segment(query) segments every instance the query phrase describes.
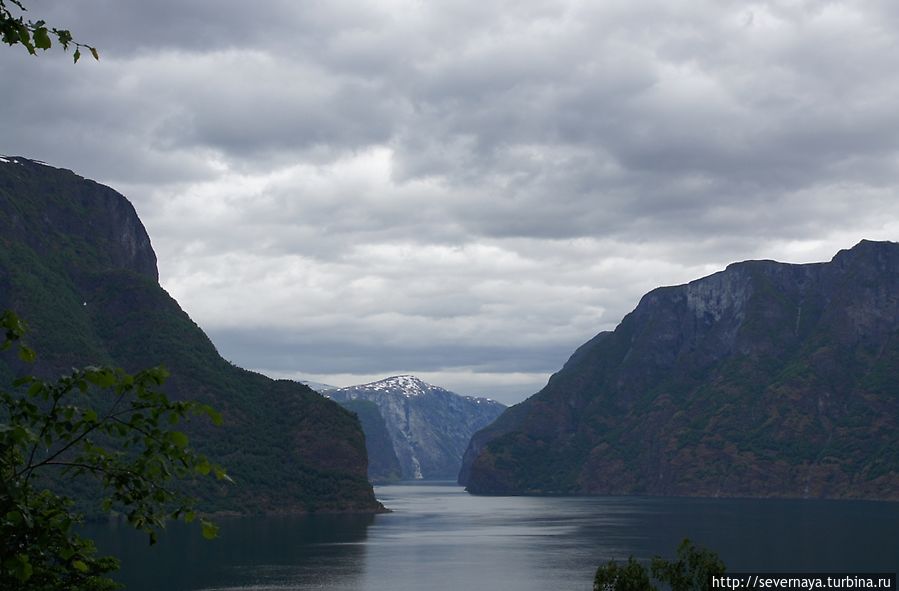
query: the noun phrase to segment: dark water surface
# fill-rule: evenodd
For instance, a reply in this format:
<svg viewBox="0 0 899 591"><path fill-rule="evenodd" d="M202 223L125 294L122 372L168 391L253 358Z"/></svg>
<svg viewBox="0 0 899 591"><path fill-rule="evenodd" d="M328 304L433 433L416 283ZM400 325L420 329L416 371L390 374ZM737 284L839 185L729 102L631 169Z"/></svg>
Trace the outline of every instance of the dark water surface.
<svg viewBox="0 0 899 591"><path fill-rule="evenodd" d="M648 558L656 554L670 557L684 536L717 551L731 571L759 571L898 572L899 564L899 503L610 497L583 498L472 497L455 485L416 484L376 487L377 497L395 513L375 516L332 516L219 519L220 537L212 542L202 539L198 527L172 524L155 547L148 547L147 538L120 524L90 526L87 533L97 539L101 551L119 556L124 566L118 578L131 590L255 590L478 591L589 591L596 566L611 559Z"/></svg>

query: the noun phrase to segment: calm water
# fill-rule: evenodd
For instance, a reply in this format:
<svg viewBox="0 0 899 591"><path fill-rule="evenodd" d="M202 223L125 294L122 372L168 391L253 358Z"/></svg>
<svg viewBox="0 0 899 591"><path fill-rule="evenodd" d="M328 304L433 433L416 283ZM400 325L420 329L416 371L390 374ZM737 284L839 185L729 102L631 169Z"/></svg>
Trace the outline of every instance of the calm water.
<svg viewBox="0 0 899 591"><path fill-rule="evenodd" d="M118 555L124 564L119 578L131 590L266 590L467 591L573 591L590 589L595 566L610 559L649 558L657 553L670 557L683 536L716 550L732 571L899 571L899 503L641 498L570 498L472 497L455 485L416 484L376 487L377 497L395 513L375 516L321 516L301 518L222 518L219 540L204 541L195 527L173 524L155 547L148 547L146 538L121 525L90 526L88 533L97 538L101 551Z"/></svg>

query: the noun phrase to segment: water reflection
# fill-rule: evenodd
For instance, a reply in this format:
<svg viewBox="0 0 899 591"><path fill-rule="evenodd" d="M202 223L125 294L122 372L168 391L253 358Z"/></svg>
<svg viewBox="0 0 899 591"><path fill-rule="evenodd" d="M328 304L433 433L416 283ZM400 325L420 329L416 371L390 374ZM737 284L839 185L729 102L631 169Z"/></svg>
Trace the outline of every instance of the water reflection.
<svg viewBox="0 0 899 591"><path fill-rule="evenodd" d="M647 558L657 554L669 556L684 536L717 551L732 571L899 571L899 553L895 552L895 532L899 530L899 503L641 498L571 498L471 497L457 486L420 484L377 487L376 494L394 513L375 516L319 516L303 518L248 518L223 520L220 539L206 543L195 529L176 524L154 548L147 548L146 539L123 526L94 529L104 550L116 550L125 565L122 578L130 590L276 590L378 591L461 590L570 591L590 589L594 568L610 559Z"/></svg>
<svg viewBox="0 0 899 591"><path fill-rule="evenodd" d="M212 541L203 539L197 527L179 523L170 524L155 546L149 547L146 536L121 523L89 526L87 534L95 537L102 552L116 555L122 562L122 569L116 578L132 591L225 589L284 590L317 589L359 589L358 580L361 574L367 529L375 521L372 515L316 515L299 517L225 518L215 520L220 527L219 537Z"/></svg>

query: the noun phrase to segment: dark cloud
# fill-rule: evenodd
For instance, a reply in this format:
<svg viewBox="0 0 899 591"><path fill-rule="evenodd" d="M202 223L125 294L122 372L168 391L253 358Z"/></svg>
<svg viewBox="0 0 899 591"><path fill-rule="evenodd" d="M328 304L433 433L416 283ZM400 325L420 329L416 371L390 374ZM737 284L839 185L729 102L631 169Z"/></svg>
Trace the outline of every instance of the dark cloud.
<svg viewBox="0 0 899 591"><path fill-rule="evenodd" d="M57 51L33 58L14 47L0 53L5 85L0 152L35 157L111 184L132 198L154 241L164 284L235 362L283 375L302 370L323 378L418 370L478 391L478 383L522 397L584 340L616 323L653 286L687 281L737 260L768 258L796 261L822 260L862 238L895 239L899 233L897 137L899 10L894 2L642 2L483 1L288 2L84 0L34 5L35 14L100 48L102 59L72 65Z"/></svg>

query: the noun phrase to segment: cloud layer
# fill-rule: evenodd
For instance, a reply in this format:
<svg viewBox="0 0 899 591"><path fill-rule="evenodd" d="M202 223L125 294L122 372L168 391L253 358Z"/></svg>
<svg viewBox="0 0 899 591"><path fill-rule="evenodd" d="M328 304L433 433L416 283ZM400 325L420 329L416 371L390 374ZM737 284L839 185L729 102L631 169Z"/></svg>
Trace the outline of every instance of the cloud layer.
<svg viewBox="0 0 899 591"><path fill-rule="evenodd" d="M646 291L658 285L685 282L742 259L767 258L798 262L823 260L863 238L894 239L898 236L899 104L899 10L893 2L547 1L485 2L287 2L86 0L35 4L36 15L101 49L101 61L72 64L58 50L33 58L17 47L0 51L5 87L0 152L37 158L112 185L133 200L158 250L162 282L232 361L276 376L304 376L341 385L408 371L460 392L490 395L509 403L535 392L578 345L600 330L612 328Z"/></svg>

